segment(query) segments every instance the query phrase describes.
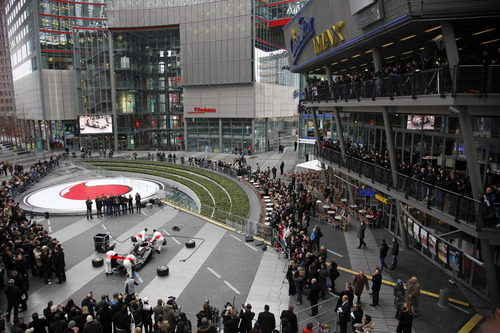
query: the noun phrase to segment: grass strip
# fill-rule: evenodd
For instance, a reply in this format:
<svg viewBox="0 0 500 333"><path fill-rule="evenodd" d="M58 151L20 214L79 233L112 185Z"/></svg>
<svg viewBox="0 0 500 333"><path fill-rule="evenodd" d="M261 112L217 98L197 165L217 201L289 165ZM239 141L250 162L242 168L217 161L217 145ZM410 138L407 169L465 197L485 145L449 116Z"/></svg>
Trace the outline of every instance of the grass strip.
<svg viewBox="0 0 500 333"><path fill-rule="evenodd" d="M128 165L132 164L153 166L174 169L183 170L199 174L216 182L224 187L231 197L232 206L230 203L231 209L231 213L244 218L248 218L249 206L249 201L247 195L241 187L233 181L223 176L211 171L188 166L162 162L144 161L127 161L109 160L105 161L101 160L85 160L85 162L95 164L110 162L113 163L125 163ZM184 174L183 176L190 178ZM227 212L230 209L226 209Z"/></svg>

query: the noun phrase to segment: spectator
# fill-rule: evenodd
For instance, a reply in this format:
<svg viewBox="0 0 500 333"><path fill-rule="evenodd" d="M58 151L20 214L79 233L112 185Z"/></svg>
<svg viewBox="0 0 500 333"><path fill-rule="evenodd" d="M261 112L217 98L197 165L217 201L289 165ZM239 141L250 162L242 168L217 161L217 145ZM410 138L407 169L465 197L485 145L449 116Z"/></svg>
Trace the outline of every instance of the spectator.
<svg viewBox="0 0 500 333"><path fill-rule="evenodd" d="M396 308L396 314L394 318L399 319L400 310L405 301L405 290L401 279L398 279L396 285L395 285L393 290L394 300L394 304Z"/></svg>
<svg viewBox="0 0 500 333"><path fill-rule="evenodd" d="M360 304L359 303L355 304L354 303L353 309L351 313L352 325L351 324L353 332L356 330L356 327L360 327L362 325L362 323L364 312ZM357 324L361 324L361 325L357 325Z"/></svg>
<svg viewBox="0 0 500 333"><path fill-rule="evenodd" d="M313 331L314 324L312 322L308 322L306 326L303 330L302 333L314 333L314 329Z"/></svg>
<svg viewBox="0 0 500 333"><path fill-rule="evenodd" d="M293 305L289 305L288 310L283 310L280 317L282 321L285 320L291 325L291 333L297 333L298 331L298 323L297 316L294 312L294 307Z"/></svg>
<svg viewBox="0 0 500 333"><path fill-rule="evenodd" d="M356 333L373 333L374 329L374 324L370 315L365 314L363 318L362 326L358 330L357 328Z"/></svg>
<svg viewBox="0 0 500 333"><path fill-rule="evenodd" d="M398 333L411 333L412 331L412 322L415 315L412 308L411 304L405 303L401 306L398 325L396 331Z"/></svg>
<svg viewBox="0 0 500 333"><path fill-rule="evenodd" d="M260 325L260 327L262 331L262 333L272 333L276 327L276 325L275 318L273 313L269 312L269 305L266 304L264 307L264 312L260 312L258 316L257 321Z"/></svg>
<svg viewBox="0 0 500 333"><path fill-rule="evenodd" d="M392 261L390 270L395 270L393 269L397 268L397 257L399 254L399 244L396 238L394 236L392 239Z"/></svg>
<svg viewBox="0 0 500 333"><path fill-rule="evenodd" d="M409 279L409 280L406 285L407 289L407 297L406 302L410 304L413 308L414 314L415 312L415 317L418 316L418 309L420 301L420 284L416 277L414 276Z"/></svg>
<svg viewBox="0 0 500 333"><path fill-rule="evenodd" d="M369 290L369 286L367 277L365 276L363 271L360 271L356 276L355 274L352 284L354 291L354 295L356 296L356 300L355 303L361 303L361 299L360 298L362 294L363 290L363 287L365 287L367 291Z"/></svg>
<svg viewBox="0 0 500 333"><path fill-rule="evenodd" d="M369 306L375 307L378 305L379 301L379 295L382 283L382 278L381 271L377 269L376 269L374 274L372 276L372 302Z"/></svg>
<svg viewBox="0 0 500 333"><path fill-rule="evenodd" d="M383 268L387 268L387 266L385 262L385 259L387 255L388 251L388 246L383 238L379 247L380 265L381 272L385 269Z"/></svg>
<svg viewBox="0 0 500 333"><path fill-rule="evenodd" d="M351 304L348 299L348 295L344 295L341 299L342 301L341 306L337 308L337 314L339 319L340 333L347 333L347 325L350 320L350 312Z"/></svg>
<svg viewBox="0 0 500 333"><path fill-rule="evenodd" d="M255 315L255 313L251 311L252 307L251 304L247 304L246 306L242 306L240 312L239 316L240 320L239 327L239 332L242 333L250 333L252 328L252 321Z"/></svg>
<svg viewBox="0 0 500 333"><path fill-rule="evenodd" d="M316 316L318 312L318 302L320 297L321 289L321 288L316 278L312 278L314 279L311 279L311 286L309 292L308 299L310 302L312 313L311 311L311 316Z"/></svg>

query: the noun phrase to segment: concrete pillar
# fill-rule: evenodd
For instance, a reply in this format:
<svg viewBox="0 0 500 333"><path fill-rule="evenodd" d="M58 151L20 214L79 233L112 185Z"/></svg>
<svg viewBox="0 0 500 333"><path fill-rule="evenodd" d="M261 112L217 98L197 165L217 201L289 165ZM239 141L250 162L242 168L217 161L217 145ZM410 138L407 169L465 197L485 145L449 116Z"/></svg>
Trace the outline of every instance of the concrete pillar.
<svg viewBox="0 0 500 333"><path fill-rule="evenodd" d="M372 60L374 65L374 69L376 73L382 69L382 57L380 51L381 50L377 47L373 47L371 48L372 54Z"/></svg>
<svg viewBox="0 0 500 333"><path fill-rule="evenodd" d="M223 152L223 148L222 131L222 118L219 118L219 150L222 154Z"/></svg>
<svg viewBox="0 0 500 333"><path fill-rule="evenodd" d="M113 45L113 41L112 32L108 31L109 35L108 36L109 59L110 65L110 73L111 95L111 100L113 123L114 147L114 151L118 153L118 130L117 121L116 98L115 85L114 68Z"/></svg>
<svg viewBox="0 0 500 333"><path fill-rule="evenodd" d="M337 133L341 150L342 155L343 159L346 155L345 143L343 135L343 131L339 113L340 108L335 106L334 111L334 115L337 131ZM353 191L352 186L348 184L347 186L349 195L349 200L350 204L354 204L354 195Z"/></svg>
<svg viewBox="0 0 500 333"><path fill-rule="evenodd" d="M466 107L462 107L459 109L455 107L450 107L451 112L458 115L462 137L464 143L466 160L467 160L467 167L469 176L471 181L471 185L473 196L473 198L478 198L483 191L483 187L479 165L476 151L476 147L474 141L472 125L472 117L468 113Z"/></svg>
<svg viewBox="0 0 500 333"><path fill-rule="evenodd" d="M451 112L458 115L459 119L463 142L464 142L468 173L470 178L473 198L478 198L483 191L483 185L478 161L476 151L476 147L474 140L472 126L472 118L469 114L466 107L462 107L459 109L456 107L449 107ZM482 259L483 259L487 282L487 291L492 304L497 304L500 300L500 291L498 283L498 276L493 258L493 252L489 241L483 238L479 240L481 241Z"/></svg>
<svg viewBox="0 0 500 333"><path fill-rule="evenodd" d="M309 109L312 115L314 131L316 139L316 151L319 152L321 148L321 145L319 132L318 125L317 121L316 108L311 108ZM324 184L327 184L327 181L325 173L325 165L321 160L321 167L323 170L321 173Z"/></svg>
<svg viewBox="0 0 500 333"><path fill-rule="evenodd" d="M441 29L445 46L450 72L454 79L455 71L454 73L455 66L457 66L459 62L458 47L457 49L456 37L454 32L454 28L451 22L447 21L443 21L441 24Z"/></svg>
<svg viewBox="0 0 500 333"><path fill-rule="evenodd" d="M388 107L384 107L383 112L384 127L386 135L387 146L389 153L390 163L391 167L393 184L397 184L397 174L396 176L397 168L396 151L394 142L392 129L389 116ZM408 248L407 233L403 231L405 230L402 222L401 215L400 201L396 199L395 203L396 209L396 219L399 226L399 230L401 231L402 244L404 248Z"/></svg>
<svg viewBox="0 0 500 333"><path fill-rule="evenodd" d="M331 69L329 65L326 65L325 68L325 70L327 78L328 85L329 97L332 98L333 98L333 95L331 90L330 90L332 86L332 78Z"/></svg>
<svg viewBox="0 0 500 333"><path fill-rule="evenodd" d="M334 115L337 131L337 133L341 150L342 156L345 156L346 152L345 147L345 142L344 140L342 127L339 114L339 109L340 108L336 107L334 109Z"/></svg>

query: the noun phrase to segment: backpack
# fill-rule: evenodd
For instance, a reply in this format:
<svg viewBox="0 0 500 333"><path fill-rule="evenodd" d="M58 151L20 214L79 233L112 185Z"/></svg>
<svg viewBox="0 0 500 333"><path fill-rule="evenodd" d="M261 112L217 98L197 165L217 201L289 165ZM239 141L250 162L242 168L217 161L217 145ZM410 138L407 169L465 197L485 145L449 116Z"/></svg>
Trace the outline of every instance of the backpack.
<svg viewBox="0 0 500 333"><path fill-rule="evenodd" d="M185 324L184 327L184 333L190 333L192 332L192 328L191 321L188 319Z"/></svg>

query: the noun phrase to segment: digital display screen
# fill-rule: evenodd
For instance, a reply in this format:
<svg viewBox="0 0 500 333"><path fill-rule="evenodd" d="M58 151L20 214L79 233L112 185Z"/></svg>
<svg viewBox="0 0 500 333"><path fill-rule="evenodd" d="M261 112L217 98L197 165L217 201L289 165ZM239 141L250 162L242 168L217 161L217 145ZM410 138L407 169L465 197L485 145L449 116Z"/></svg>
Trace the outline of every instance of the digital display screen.
<svg viewBox="0 0 500 333"><path fill-rule="evenodd" d="M79 126L81 135L88 134L113 134L112 116L106 114L104 115L87 115L79 116Z"/></svg>
<svg viewBox="0 0 500 333"><path fill-rule="evenodd" d="M408 116L407 125L407 129L416 130L422 130L420 129L428 130L432 130L434 129L435 121L435 117L433 116L410 115L409 115Z"/></svg>

